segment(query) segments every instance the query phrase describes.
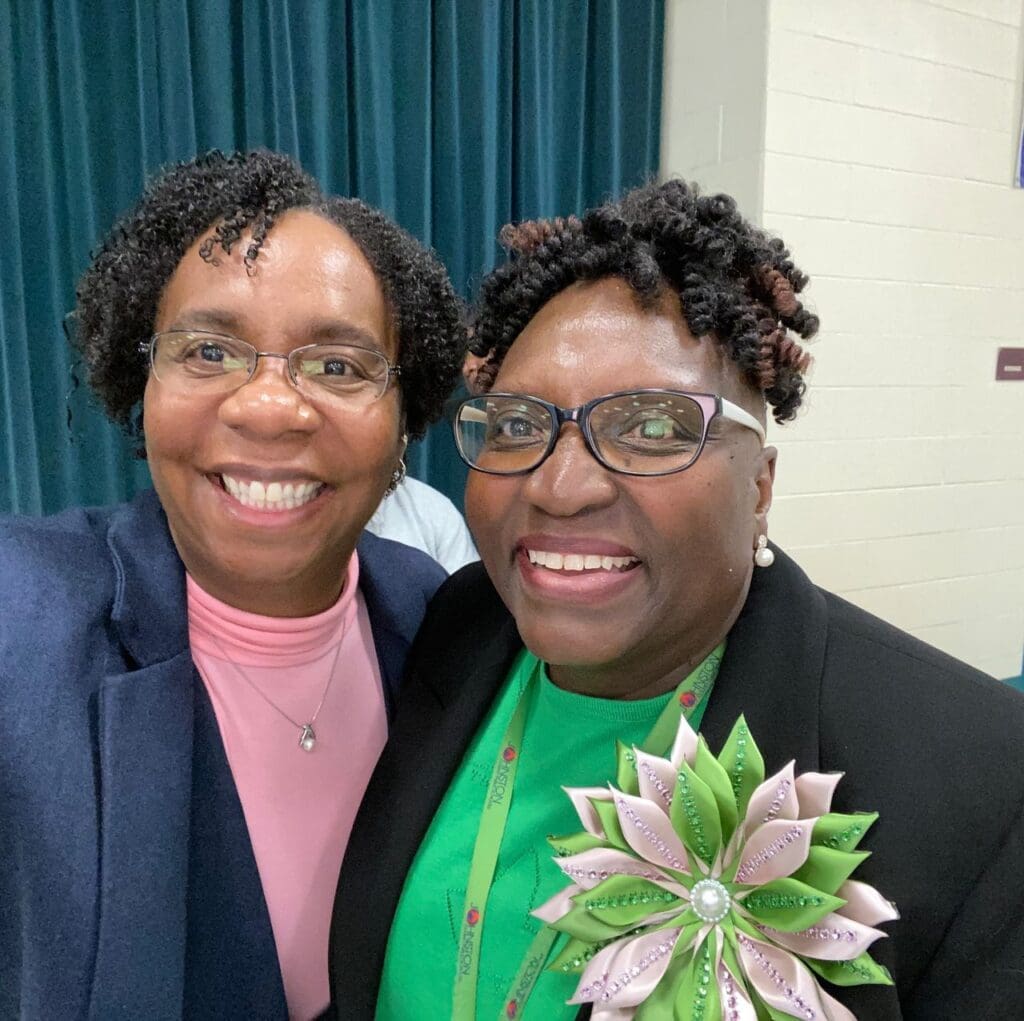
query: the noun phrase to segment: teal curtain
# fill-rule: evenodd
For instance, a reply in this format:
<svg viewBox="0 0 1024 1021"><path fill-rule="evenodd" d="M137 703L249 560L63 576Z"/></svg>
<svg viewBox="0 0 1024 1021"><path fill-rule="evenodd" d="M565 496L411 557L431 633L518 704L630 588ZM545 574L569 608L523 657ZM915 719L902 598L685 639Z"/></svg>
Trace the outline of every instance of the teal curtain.
<svg viewBox="0 0 1024 1021"><path fill-rule="evenodd" d="M209 148L271 147L296 155L329 191L358 196L382 208L438 251L467 298L498 255L496 232L506 221L580 210L651 177L657 168L664 0L103 0L5 0L0 6L0 195L5 237L0 242L0 511L49 512L71 505L115 502L149 482L131 444L102 417L79 378L60 328L91 248L138 195L148 172ZM438 427L410 455L410 470L460 502L464 475L444 427Z"/></svg>

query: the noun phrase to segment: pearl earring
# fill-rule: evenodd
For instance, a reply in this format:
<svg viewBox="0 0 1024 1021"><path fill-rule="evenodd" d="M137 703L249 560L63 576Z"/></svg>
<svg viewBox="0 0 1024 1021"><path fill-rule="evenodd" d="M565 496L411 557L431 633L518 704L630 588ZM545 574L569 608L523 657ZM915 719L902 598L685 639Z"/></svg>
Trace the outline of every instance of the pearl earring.
<svg viewBox="0 0 1024 1021"><path fill-rule="evenodd" d="M764 534L760 534L757 540L757 547L754 554L754 562L759 567L766 568L771 566L774 562L775 558L774 553L767 545L767 536Z"/></svg>

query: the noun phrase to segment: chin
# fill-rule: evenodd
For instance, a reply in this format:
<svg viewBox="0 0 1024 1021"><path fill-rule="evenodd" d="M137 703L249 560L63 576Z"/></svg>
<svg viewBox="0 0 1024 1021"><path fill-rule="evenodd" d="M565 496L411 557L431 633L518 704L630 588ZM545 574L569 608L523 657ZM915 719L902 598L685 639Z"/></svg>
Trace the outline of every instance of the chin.
<svg viewBox="0 0 1024 1021"><path fill-rule="evenodd" d="M620 646L609 642L607 631L601 633L578 627L570 629L553 628L538 622L534 625L520 623L519 631L527 648L542 661L556 666L597 667L617 660L624 651Z"/></svg>

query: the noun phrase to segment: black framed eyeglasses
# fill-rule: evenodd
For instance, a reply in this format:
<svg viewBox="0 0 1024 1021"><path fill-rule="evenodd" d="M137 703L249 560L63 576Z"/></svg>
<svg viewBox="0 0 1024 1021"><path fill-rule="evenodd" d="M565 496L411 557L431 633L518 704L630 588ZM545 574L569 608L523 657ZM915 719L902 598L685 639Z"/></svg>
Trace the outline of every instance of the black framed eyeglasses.
<svg viewBox="0 0 1024 1021"><path fill-rule="evenodd" d="M229 393L252 380L261 358L278 358L286 361L289 378L296 388L311 395L328 397L356 406L366 406L384 396L392 379L400 374L400 368L391 364L381 351L353 345L333 343L305 345L286 354L259 351L249 343L229 335L199 330L162 331L140 346L141 351L148 354L151 371L160 382L185 394Z"/></svg>
<svg viewBox="0 0 1024 1021"><path fill-rule="evenodd" d="M612 471L635 476L659 476L684 471L698 459L706 443L710 424L718 415L753 431L764 444L765 434L762 425L745 410L718 395L658 389L644 389L607 394L574 408L564 408L528 394L490 393L465 399L456 407L453 424L456 445L461 458L474 470L497 475L515 475L529 472L539 467L555 448L563 423L574 422L580 429L588 449L597 461Z"/></svg>

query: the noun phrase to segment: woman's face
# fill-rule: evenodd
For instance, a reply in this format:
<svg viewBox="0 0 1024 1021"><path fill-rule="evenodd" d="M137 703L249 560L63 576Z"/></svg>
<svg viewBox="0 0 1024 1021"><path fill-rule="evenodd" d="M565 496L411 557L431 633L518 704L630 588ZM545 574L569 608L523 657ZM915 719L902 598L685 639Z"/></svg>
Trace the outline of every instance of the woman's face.
<svg viewBox="0 0 1024 1021"><path fill-rule="evenodd" d="M279 616L306 615L323 609L336 600L347 563L363 526L379 503L402 452L399 393L394 386L370 406L351 408L338 398L305 396L292 385L284 359L263 357L250 382L228 393L185 392L150 375L144 397L144 424L148 462L177 547L190 574L213 595L243 609ZM242 260L248 239L244 238L227 254L216 248L217 266L206 262L198 254L201 237L184 256L162 294L155 331L198 329L228 334L264 351L284 354L309 343L338 341L376 348L394 363L398 349L380 283L356 245L342 230L309 211L292 211L283 216L268 234L250 276ZM245 506L239 497L258 497L261 485L274 509ZM269 498L288 494L291 485L291 508Z"/></svg>
<svg viewBox="0 0 1024 1021"><path fill-rule="evenodd" d="M762 447L756 433L718 417L699 460L682 473L658 477L633 477L610 472L591 456L576 425L566 423L551 457L528 475L500 477L470 471L466 501L467 515L484 563L528 647L549 665L554 681L568 688L609 696L641 696L667 690L717 644L734 621L745 598L752 569L752 553L770 503L775 450ZM693 338L673 296L664 296L656 308L644 312L623 280L615 278L568 287L543 307L516 339L497 375L493 391L531 394L570 408L599 396L626 389L661 388L721 394L761 417L760 401L710 339ZM628 566L567 572L531 563L530 551L628 559Z"/></svg>

